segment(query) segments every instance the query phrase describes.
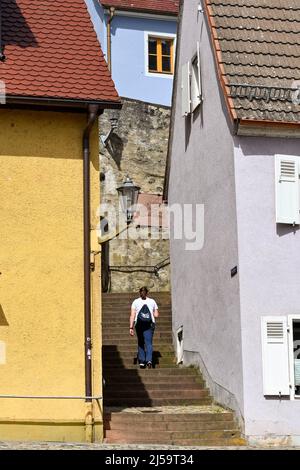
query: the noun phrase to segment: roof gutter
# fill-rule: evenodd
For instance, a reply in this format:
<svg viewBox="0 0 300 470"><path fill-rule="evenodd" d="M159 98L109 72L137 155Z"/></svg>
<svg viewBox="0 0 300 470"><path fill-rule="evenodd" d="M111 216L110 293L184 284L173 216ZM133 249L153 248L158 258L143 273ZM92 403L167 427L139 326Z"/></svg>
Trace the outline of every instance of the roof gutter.
<svg viewBox="0 0 300 470"><path fill-rule="evenodd" d="M300 122L286 122L261 120L245 119L240 119L236 121L236 135L240 136L267 137L300 138Z"/></svg>
<svg viewBox="0 0 300 470"><path fill-rule="evenodd" d="M114 101L116 102L101 100L87 100L64 98L38 97L32 96L10 95L6 95L6 104L26 106L36 106L55 107L77 109L85 110L91 105L97 105L101 109L121 109L122 105L121 101Z"/></svg>

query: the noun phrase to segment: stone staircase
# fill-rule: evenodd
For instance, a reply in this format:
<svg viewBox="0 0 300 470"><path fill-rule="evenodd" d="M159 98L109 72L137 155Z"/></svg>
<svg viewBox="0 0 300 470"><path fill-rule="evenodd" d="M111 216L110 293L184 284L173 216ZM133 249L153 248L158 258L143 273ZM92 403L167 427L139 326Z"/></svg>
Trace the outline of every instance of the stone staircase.
<svg viewBox="0 0 300 470"><path fill-rule="evenodd" d="M154 337L153 370L140 370L136 360L137 346L136 337L129 337L129 317L131 302L137 295L127 294L103 294L103 374L105 382L104 393L104 417L105 439L107 443L132 444L196 445L218 446L223 445L243 445L244 441L236 424L233 413L213 404L212 398L199 371L193 368L176 367L172 337L172 324L170 295L166 293L150 294L157 301L160 313Z"/></svg>

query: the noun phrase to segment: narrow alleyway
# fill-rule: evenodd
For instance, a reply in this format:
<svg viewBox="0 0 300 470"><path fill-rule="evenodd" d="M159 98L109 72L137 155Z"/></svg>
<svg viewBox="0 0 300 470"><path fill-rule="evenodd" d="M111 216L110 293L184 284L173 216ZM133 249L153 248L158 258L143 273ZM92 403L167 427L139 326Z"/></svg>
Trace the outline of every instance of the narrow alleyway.
<svg viewBox="0 0 300 470"><path fill-rule="evenodd" d="M177 367L172 340L172 323L170 295L167 293L151 294L158 302L160 314L154 337L154 368L150 370L140 370L136 361L136 338L129 337L129 318L130 306L134 296L130 294L104 294L103 299L103 362L105 385L104 393L105 421L105 442L123 444L199 445L213 446L226 445L240 445L244 444L234 417L233 413L213 404L213 400L199 371L194 368Z"/></svg>

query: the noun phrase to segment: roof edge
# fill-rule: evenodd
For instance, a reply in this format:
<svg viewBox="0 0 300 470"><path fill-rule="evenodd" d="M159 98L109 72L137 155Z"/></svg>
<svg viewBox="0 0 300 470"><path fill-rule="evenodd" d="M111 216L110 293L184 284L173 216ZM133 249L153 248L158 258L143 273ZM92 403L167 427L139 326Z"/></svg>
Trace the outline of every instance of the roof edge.
<svg viewBox="0 0 300 470"><path fill-rule="evenodd" d="M275 137L296 138L300 138L300 122L271 121L267 121L242 119L238 121L236 129L236 133L238 136L261 137Z"/></svg>
<svg viewBox="0 0 300 470"><path fill-rule="evenodd" d="M62 107L71 108L69 109L76 108L84 109L91 105L98 105L100 109L122 109L122 104L121 100L116 101L94 100L88 100L65 98L38 97L34 96L10 95L6 95L6 103L0 106L1 110L1 106L5 107L5 104L24 105L24 104L29 105L28 104L36 106Z"/></svg>
<svg viewBox="0 0 300 470"><path fill-rule="evenodd" d="M204 0L204 6L205 10L212 41L213 49L218 75L225 100L228 111L230 117L233 122L237 120L238 118L235 110L234 105L232 98L228 95L227 91L229 84L226 78L225 71L223 66L220 61L221 55L221 49L218 38L215 33L216 27L211 8L209 5L209 0Z"/></svg>
<svg viewBox="0 0 300 470"><path fill-rule="evenodd" d="M154 9L150 9L134 7L129 7L131 8L124 6L120 7L119 5L114 4L113 0L110 4L103 5L100 0L101 5L102 4L103 9L108 9L112 7L116 9L116 11L121 11L132 12L153 14L158 16L161 15L176 17L178 17L178 13L177 13L170 11L158 11Z"/></svg>

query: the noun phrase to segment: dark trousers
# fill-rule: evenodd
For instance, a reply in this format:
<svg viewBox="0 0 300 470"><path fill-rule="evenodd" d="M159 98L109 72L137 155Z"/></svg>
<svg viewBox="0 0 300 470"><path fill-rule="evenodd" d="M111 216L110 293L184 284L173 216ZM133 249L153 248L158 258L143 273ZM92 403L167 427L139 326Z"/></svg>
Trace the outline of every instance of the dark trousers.
<svg viewBox="0 0 300 470"><path fill-rule="evenodd" d="M156 326L152 324L149 328L149 324L136 324L136 330L138 341L138 360L140 364L151 362L152 363L153 348L152 344L155 327Z"/></svg>

